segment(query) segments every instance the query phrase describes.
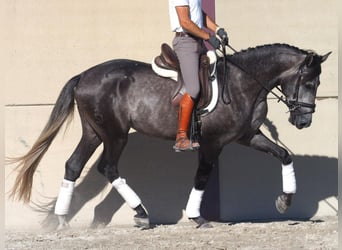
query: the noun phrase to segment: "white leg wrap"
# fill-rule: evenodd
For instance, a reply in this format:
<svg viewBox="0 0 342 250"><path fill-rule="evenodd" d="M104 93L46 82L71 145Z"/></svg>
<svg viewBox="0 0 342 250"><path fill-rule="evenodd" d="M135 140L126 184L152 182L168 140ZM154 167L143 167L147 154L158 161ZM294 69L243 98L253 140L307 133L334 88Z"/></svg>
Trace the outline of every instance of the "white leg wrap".
<svg viewBox="0 0 342 250"><path fill-rule="evenodd" d="M141 204L141 201L137 194L126 184L126 180L120 177L113 181L112 185L118 192L127 203L132 209L136 208L137 206Z"/></svg>
<svg viewBox="0 0 342 250"><path fill-rule="evenodd" d="M188 202L186 206L186 214L188 217L189 218L196 218L200 216L200 209L202 198L204 191L198 190L197 190L194 188L192 188L192 190L190 194Z"/></svg>
<svg viewBox="0 0 342 250"><path fill-rule="evenodd" d="M55 214L58 215L64 215L68 214L71 201L74 189L75 183L75 182L70 181L63 179L60 189L57 201L55 207Z"/></svg>
<svg viewBox="0 0 342 250"><path fill-rule="evenodd" d="M293 163L288 164L290 165L282 165L282 169L283 187L283 192L288 193L296 193L296 181L294 169L293 167Z"/></svg>

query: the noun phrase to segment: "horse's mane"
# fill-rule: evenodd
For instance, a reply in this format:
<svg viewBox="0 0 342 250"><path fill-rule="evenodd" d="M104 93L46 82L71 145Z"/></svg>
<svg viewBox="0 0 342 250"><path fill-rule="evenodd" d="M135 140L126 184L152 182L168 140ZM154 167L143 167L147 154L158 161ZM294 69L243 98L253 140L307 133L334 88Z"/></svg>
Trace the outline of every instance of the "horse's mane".
<svg viewBox="0 0 342 250"><path fill-rule="evenodd" d="M300 49L297 47L287 44L277 43L273 43L275 44L269 44L252 47L242 50L231 55L232 58L241 56L242 55L258 53L263 53L268 52L272 49L283 49L289 51L296 52L294 53L302 54L306 55L313 52L313 51L306 50Z"/></svg>

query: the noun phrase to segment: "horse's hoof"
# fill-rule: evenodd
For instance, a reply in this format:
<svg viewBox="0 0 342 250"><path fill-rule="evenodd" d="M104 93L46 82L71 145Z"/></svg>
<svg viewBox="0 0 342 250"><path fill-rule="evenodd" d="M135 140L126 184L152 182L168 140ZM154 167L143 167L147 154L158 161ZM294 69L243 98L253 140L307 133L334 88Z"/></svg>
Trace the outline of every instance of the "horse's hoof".
<svg viewBox="0 0 342 250"><path fill-rule="evenodd" d="M277 209L279 213L283 214L286 213L289 207L287 204L286 200L285 200L283 195L282 195L278 196L278 197L275 202L276 209Z"/></svg>
<svg viewBox="0 0 342 250"><path fill-rule="evenodd" d="M58 216L59 224L57 228L57 231L62 231L66 230L70 228L70 226L66 218L66 215L60 215Z"/></svg>
<svg viewBox="0 0 342 250"><path fill-rule="evenodd" d="M213 228L213 227L210 222L205 219L202 217L199 217L195 218L191 218L190 220L194 221L197 225L196 228L202 228L200 229L207 228Z"/></svg>
<svg viewBox="0 0 342 250"><path fill-rule="evenodd" d="M101 222L93 222L90 227L92 229L101 229L106 227L107 223Z"/></svg>
<svg viewBox="0 0 342 250"><path fill-rule="evenodd" d="M65 231L71 228L69 224L67 223L62 223L64 224L59 224L56 230L57 231Z"/></svg>
<svg viewBox="0 0 342 250"><path fill-rule="evenodd" d="M204 229L213 228L213 225L209 222L205 222L207 223L204 223L200 225L197 226L197 228Z"/></svg>
<svg viewBox="0 0 342 250"><path fill-rule="evenodd" d="M149 222L149 218L147 217L143 218L143 217L134 216L135 226L143 230L148 229L152 228L151 227Z"/></svg>

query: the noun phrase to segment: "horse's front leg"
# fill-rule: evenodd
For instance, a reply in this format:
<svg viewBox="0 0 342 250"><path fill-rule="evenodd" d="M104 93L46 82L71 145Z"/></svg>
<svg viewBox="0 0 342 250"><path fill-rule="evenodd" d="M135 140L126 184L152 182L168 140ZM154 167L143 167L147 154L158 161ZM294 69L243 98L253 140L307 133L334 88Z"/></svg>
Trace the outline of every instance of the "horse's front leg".
<svg viewBox="0 0 342 250"><path fill-rule="evenodd" d="M240 144L246 145L251 147L257 150L268 153L279 159L282 163L282 172L283 194L279 195L275 203L277 210L281 213L285 213L291 205L292 196L296 193L296 181L292 158L289 154L287 150L281 147L270 140L259 130L250 140L246 141L239 141Z"/></svg>
<svg viewBox="0 0 342 250"><path fill-rule="evenodd" d="M199 153L199 165L196 173L194 186L191 191L187 204L186 209L186 214L190 220L194 221L197 225L197 228L209 228L213 226L205 219L201 216L200 209L203 196L206 185L209 179L211 173L214 166L217 161L219 153L215 154L214 153L215 157L210 157L209 155L205 154L203 150L204 146L202 144Z"/></svg>

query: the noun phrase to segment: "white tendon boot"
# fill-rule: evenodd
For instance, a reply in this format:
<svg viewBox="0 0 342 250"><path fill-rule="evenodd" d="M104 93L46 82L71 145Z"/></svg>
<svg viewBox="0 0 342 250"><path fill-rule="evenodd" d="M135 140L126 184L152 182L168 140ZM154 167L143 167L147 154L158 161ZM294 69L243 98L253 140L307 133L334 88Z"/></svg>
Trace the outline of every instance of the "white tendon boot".
<svg viewBox="0 0 342 250"><path fill-rule="evenodd" d="M291 203L292 195L296 193L296 180L292 161L290 164L286 165L282 165L282 172L283 190L283 194L279 196L276 200L275 204L278 211L278 212L282 214L286 212L291 205Z"/></svg>
<svg viewBox="0 0 342 250"><path fill-rule="evenodd" d="M291 163L287 165L282 165L282 170L283 188L283 192L288 194L292 194L296 193L296 181L295 174L293 166L293 163Z"/></svg>
<svg viewBox="0 0 342 250"><path fill-rule="evenodd" d="M197 228L212 228L212 225L205 219L201 216L200 211L201 204L203 195L204 194L204 190L198 190L193 187L190 194L187 205L186 206L186 214L190 220L191 220L197 224Z"/></svg>
<svg viewBox="0 0 342 250"><path fill-rule="evenodd" d="M72 197L74 189L75 183L76 182L69 181L65 179L63 179L58 196L55 207L55 213L58 217L59 221L59 225L57 230L61 230L63 229L70 228L66 219L66 215L68 214Z"/></svg>
<svg viewBox="0 0 342 250"><path fill-rule="evenodd" d="M141 200L138 196L127 184L125 179L118 177L120 178L118 178L112 182L112 185L118 192L129 206L130 207L138 213L134 216L134 220L136 224L136 226L142 229L146 229L150 228L149 219L144 208L143 207Z"/></svg>
<svg viewBox="0 0 342 250"><path fill-rule="evenodd" d="M203 195L204 191L198 190L197 190L194 188L192 188L186 207L186 215L191 219L200 217L200 208Z"/></svg>
<svg viewBox="0 0 342 250"><path fill-rule="evenodd" d="M126 184L126 180L120 177L118 178L112 182L112 185L118 192L131 208L134 209L141 204L141 201L137 194Z"/></svg>

